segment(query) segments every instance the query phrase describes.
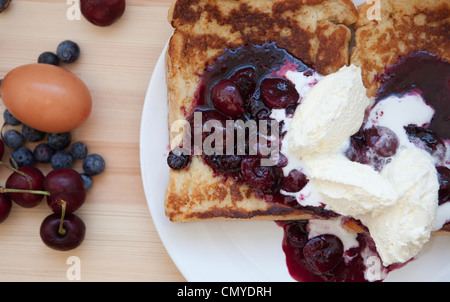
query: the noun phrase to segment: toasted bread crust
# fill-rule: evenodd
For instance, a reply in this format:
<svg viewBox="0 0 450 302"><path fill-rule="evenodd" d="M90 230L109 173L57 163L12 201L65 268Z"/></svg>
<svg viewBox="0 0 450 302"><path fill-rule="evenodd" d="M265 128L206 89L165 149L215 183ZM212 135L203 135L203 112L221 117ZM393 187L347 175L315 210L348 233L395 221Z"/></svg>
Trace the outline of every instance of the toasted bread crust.
<svg viewBox="0 0 450 302"><path fill-rule="evenodd" d="M245 44L263 44L267 42L273 42L323 74L332 73L348 63L351 32L347 26L357 21L357 10L351 0L267 0L263 1L251 0L177 0L172 5L167 18L174 28L174 32L169 42L166 57L169 118L169 128L175 120L185 120L195 107L195 95L203 71L226 49L234 49ZM269 203L259 197L246 185L237 183L231 178L216 177L210 167L204 164L200 158L194 157L189 167L180 171L171 170L165 201L166 215L173 221L179 222L201 220L255 219L260 220L275 220L308 219L312 217L309 213L281 205Z"/></svg>
<svg viewBox="0 0 450 302"><path fill-rule="evenodd" d="M355 46L352 51L351 58L351 63L361 67L364 82L369 97L374 97L381 84L376 81L377 76L384 72L385 68L397 62L401 56L407 55L420 50L425 50L433 53L450 62L450 2L446 0L382 0L380 20L369 21L367 14L370 6L366 3L358 7L358 20L355 25L356 30L355 37Z"/></svg>

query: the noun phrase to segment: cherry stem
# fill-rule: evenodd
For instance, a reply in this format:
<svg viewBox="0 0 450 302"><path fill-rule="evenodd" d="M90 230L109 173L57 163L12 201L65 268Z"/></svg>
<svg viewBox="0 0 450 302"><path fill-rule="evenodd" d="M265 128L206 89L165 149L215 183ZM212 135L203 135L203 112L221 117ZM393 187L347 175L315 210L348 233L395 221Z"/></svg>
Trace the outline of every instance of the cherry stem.
<svg viewBox="0 0 450 302"><path fill-rule="evenodd" d="M62 209L61 217L58 232L61 235L65 235L66 231L63 227L63 223L65 215L66 207L66 202L63 200L58 201L58 204L61 205Z"/></svg>
<svg viewBox="0 0 450 302"><path fill-rule="evenodd" d="M50 196L51 195L50 192L46 191L36 190L28 190L20 189L8 188L4 188L0 187L0 193L23 193L38 194Z"/></svg>
<svg viewBox="0 0 450 302"><path fill-rule="evenodd" d="M0 165L1 165L24 177L28 183L31 188L32 185L31 181L29 177L26 173L25 173L5 163L1 161L0 160Z"/></svg>

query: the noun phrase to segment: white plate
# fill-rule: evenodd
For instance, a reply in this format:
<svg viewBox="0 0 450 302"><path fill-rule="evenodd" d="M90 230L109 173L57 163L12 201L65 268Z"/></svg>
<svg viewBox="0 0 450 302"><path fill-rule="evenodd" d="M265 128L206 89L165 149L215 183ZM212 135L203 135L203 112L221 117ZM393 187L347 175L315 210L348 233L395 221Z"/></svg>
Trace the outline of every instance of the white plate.
<svg viewBox="0 0 450 302"><path fill-rule="evenodd" d="M288 272L281 245L283 236L283 230L273 222L199 222L179 224L170 222L165 215L164 208L165 190L168 183L169 171L166 161L169 143L168 139L166 82L165 78L164 49L157 63L148 88L142 115L140 139L140 155L142 179L147 202L156 228L163 243L173 261L187 281L209 281L213 282L228 281L266 281L270 282L293 281ZM385 281L450 281L450 261L448 261L448 252L450 248L450 236L435 236L423 251L423 255L404 267L389 274Z"/></svg>

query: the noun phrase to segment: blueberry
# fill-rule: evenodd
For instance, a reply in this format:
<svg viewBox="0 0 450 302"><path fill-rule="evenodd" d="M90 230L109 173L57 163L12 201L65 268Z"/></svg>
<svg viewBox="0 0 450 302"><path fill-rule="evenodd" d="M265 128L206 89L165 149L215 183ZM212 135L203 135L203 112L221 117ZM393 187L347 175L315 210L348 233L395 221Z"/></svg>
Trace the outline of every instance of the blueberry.
<svg viewBox="0 0 450 302"><path fill-rule="evenodd" d="M9 5L11 1L12 0L0 0L0 12L1 12L6 9Z"/></svg>
<svg viewBox="0 0 450 302"><path fill-rule="evenodd" d="M82 166L85 174L92 176L97 175L103 172L105 168L105 162L102 156L101 156L97 154L89 154L83 161Z"/></svg>
<svg viewBox="0 0 450 302"><path fill-rule="evenodd" d="M88 175L83 173L81 174L80 174L84 182L86 187L86 191L88 191L92 188L93 182L92 178Z"/></svg>
<svg viewBox="0 0 450 302"><path fill-rule="evenodd" d="M4 118L4 122L7 124L14 126L20 125L21 123L18 119L13 116L7 108L4 112L3 116Z"/></svg>
<svg viewBox="0 0 450 302"><path fill-rule="evenodd" d="M26 140L30 142L38 142L44 139L46 133L33 128L24 124L23 123L22 130L22 135L24 138Z"/></svg>
<svg viewBox="0 0 450 302"><path fill-rule="evenodd" d="M80 49L78 45L74 42L69 40L67 40L60 43L57 48L57 52L56 53L60 61L66 63L72 63L76 61L80 55Z"/></svg>
<svg viewBox="0 0 450 302"><path fill-rule="evenodd" d="M64 133L49 133L47 137L48 144L55 150L61 150L65 148L70 145L71 139L71 134L70 132L66 132Z"/></svg>
<svg viewBox="0 0 450 302"><path fill-rule="evenodd" d="M72 155L67 151L65 150L59 150L55 152L51 158L51 165L53 169L70 168L72 167L73 161Z"/></svg>
<svg viewBox="0 0 450 302"><path fill-rule="evenodd" d="M189 165L191 160L191 156L190 155L171 151L170 152L167 158L167 163L170 168L174 170L180 170L185 168Z"/></svg>
<svg viewBox="0 0 450 302"><path fill-rule="evenodd" d="M25 147L20 147L16 149L11 153L10 163L15 167L30 166L34 164L34 160L32 151L29 149Z"/></svg>
<svg viewBox="0 0 450 302"><path fill-rule="evenodd" d="M43 52L38 58L38 63L40 63L52 65L59 66L60 62L58 57L55 53L46 51L48 52Z"/></svg>
<svg viewBox="0 0 450 302"><path fill-rule="evenodd" d="M86 145L82 142L76 142L71 146L70 151L71 154L74 159L82 159L86 158L88 151L88 149Z"/></svg>
<svg viewBox="0 0 450 302"><path fill-rule="evenodd" d="M46 143L41 143L36 146L33 152L33 155L36 162L43 163L49 163L54 153L54 150Z"/></svg>
<svg viewBox="0 0 450 302"><path fill-rule="evenodd" d="M15 149L19 147L24 143L24 139L22 135L17 131L13 129L12 129L5 131L3 138L4 143L9 147Z"/></svg>

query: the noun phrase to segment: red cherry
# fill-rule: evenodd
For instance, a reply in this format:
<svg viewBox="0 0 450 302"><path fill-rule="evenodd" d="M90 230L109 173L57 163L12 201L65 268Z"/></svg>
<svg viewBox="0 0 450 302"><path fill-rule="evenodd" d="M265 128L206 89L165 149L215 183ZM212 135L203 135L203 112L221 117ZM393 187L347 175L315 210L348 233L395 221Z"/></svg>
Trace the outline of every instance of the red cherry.
<svg viewBox="0 0 450 302"><path fill-rule="evenodd" d="M224 79L220 81L213 87L211 95L212 101L216 109L225 114L231 117L238 117L244 113L244 102L240 92L238 88L232 81L227 79Z"/></svg>
<svg viewBox="0 0 450 302"><path fill-rule="evenodd" d="M334 235L328 234L323 234L310 239L303 249L303 254L306 262L313 271L317 273L325 273L331 270L337 266L343 259L343 254L344 250L342 241Z"/></svg>
<svg viewBox="0 0 450 302"><path fill-rule="evenodd" d="M264 102L269 108L282 109L286 108L289 105L298 103L300 97L293 83L285 79L281 78L267 78L262 81L261 86L261 95Z"/></svg>
<svg viewBox="0 0 450 302"><path fill-rule="evenodd" d="M125 0L80 0L80 8L83 15L88 21L98 26L102 26L103 27L111 25L119 19L123 15L125 10L126 4Z"/></svg>
<svg viewBox="0 0 450 302"><path fill-rule="evenodd" d="M85 184L80 174L75 170L68 168L61 168L63 169L52 170L45 178L43 184L45 189L51 194L47 196L47 202L50 208L57 214L61 214L61 209L60 202L63 201L66 203L66 213L68 214L72 213L82 206L86 198L86 189Z"/></svg>
<svg viewBox="0 0 450 302"><path fill-rule="evenodd" d="M86 227L81 218L74 214L65 215L66 206L65 202L60 202L59 205L61 209L61 214L54 213L46 217L42 223L40 229L40 236L42 240L47 246L56 250L65 251L73 249L79 246L83 241L85 237Z"/></svg>
<svg viewBox="0 0 450 302"><path fill-rule="evenodd" d="M42 172L37 168L33 166L23 166L18 169L19 172L13 172L8 178L5 185L7 189L16 189L23 190L40 191L44 190L43 182L44 180L44 176ZM18 193L10 192L8 194L12 201L13 201L20 206L26 208L31 208L37 206L41 202L43 198L43 194L36 194L31 192L27 193Z"/></svg>
<svg viewBox="0 0 450 302"><path fill-rule="evenodd" d="M12 207L12 203L10 199L7 194L0 194L0 223L1 223L6 220L10 213Z"/></svg>

